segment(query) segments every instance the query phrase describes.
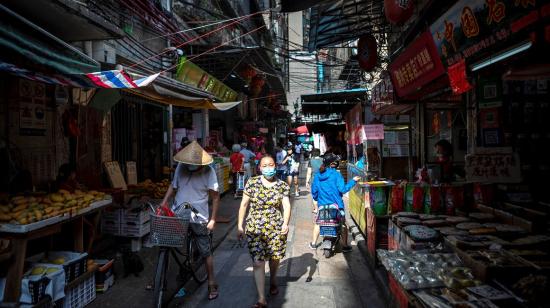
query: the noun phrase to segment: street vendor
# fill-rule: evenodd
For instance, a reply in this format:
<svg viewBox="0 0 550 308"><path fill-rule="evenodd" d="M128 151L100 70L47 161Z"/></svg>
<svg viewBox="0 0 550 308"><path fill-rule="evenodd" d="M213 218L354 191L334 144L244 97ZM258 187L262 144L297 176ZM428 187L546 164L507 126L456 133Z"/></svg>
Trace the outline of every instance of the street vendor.
<svg viewBox="0 0 550 308"><path fill-rule="evenodd" d="M209 166L213 161L213 158L195 141L193 141L174 156L174 160L178 162L172 183L168 189L162 203L162 207L169 207L169 200L175 195L175 199L171 209L178 214L178 208L185 203L189 203L197 213L191 215L191 220L190 227L192 231L198 239L198 249L202 256L206 258L206 266L208 274L208 299L212 300L218 297L218 286L214 277L212 250L210 238L210 233L214 230L216 222L220 199L219 194L219 185L216 174L213 168ZM210 214L208 205L209 199L212 201L212 210Z"/></svg>
<svg viewBox="0 0 550 308"><path fill-rule="evenodd" d="M82 185L77 182L76 177L76 167L71 164L67 163L59 167L58 174L56 181L56 186L57 190L63 189L72 193L76 190L82 188Z"/></svg>

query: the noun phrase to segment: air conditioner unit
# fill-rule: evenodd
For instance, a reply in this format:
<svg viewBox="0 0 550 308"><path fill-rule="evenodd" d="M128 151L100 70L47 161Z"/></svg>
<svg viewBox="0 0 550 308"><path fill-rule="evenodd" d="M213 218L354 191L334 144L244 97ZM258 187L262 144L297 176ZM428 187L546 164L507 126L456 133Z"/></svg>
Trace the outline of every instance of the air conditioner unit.
<svg viewBox="0 0 550 308"><path fill-rule="evenodd" d="M116 48L107 41L93 41L92 44L92 58L97 61L105 63L114 64L116 63Z"/></svg>

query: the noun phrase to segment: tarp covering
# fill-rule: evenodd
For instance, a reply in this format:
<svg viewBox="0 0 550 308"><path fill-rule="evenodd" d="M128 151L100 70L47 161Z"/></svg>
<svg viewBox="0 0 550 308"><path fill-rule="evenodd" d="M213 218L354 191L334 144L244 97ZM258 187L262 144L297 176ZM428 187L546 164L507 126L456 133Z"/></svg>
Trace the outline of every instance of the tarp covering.
<svg viewBox="0 0 550 308"><path fill-rule="evenodd" d="M84 54L75 48L24 18L15 13L4 6L0 5L0 48L2 52L0 56L0 60L7 63L18 63L22 60L26 61L31 60L34 64L38 64L56 72L64 74L80 74L99 71L100 67L99 63Z"/></svg>
<svg viewBox="0 0 550 308"><path fill-rule="evenodd" d="M211 109L224 111L232 108L238 105L241 101L235 102L214 103L211 99L206 98L190 97L165 88L157 85L153 85L148 87L129 89L124 89L124 91L146 98L159 103L181 107L186 107L196 109Z"/></svg>
<svg viewBox="0 0 550 308"><path fill-rule="evenodd" d="M311 12L310 32L308 48L311 53L317 49L356 39L367 33L378 32L382 33L386 31L383 25L387 24L383 12L383 1L354 0L339 0L325 3L312 7ZM298 4L302 1L294 1Z"/></svg>

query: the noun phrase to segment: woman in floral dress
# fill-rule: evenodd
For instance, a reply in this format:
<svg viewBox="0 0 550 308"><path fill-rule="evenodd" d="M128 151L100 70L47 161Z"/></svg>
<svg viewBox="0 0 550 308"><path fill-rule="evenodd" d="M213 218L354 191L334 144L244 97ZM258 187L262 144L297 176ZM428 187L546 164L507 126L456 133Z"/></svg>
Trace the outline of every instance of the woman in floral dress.
<svg viewBox="0 0 550 308"><path fill-rule="evenodd" d="M276 178L275 162L272 157L266 156L261 159L260 164L261 176L251 178L246 184L239 212L238 229L238 235L240 239L246 235L249 251L253 261L254 277L258 293L258 301L253 307L261 308L267 305L264 292L265 278L265 263L269 261L270 273L270 293L273 297L278 294L278 288L276 282L276 275L281 259L285 256L286 244L290 214L289 188L288 184ZM250 210L246 219L246 229L244 225L244 218L250 204Z"/></svg>

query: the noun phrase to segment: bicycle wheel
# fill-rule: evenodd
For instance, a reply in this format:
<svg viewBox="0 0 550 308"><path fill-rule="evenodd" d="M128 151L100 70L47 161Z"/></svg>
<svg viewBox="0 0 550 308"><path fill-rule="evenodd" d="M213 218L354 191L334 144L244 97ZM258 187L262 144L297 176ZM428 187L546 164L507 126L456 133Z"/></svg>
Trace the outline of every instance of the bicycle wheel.
<svg viewBox="0 0 550 308"><path fill-rule="evenodd" d="M201 255L196 238L194 236L190 236L188 243L188 258L191 271L193 278L197 283L201 283L206 281L207 277L206 262L205 258Z"/></svg>
<svg viewBox="0 0 550 308"><path fill-rule="evenodd" d="M168 265L168 258L169 256L167 248L160 248L155 277L154 284L154 298L153 307L159 308L163 307L163 296L165 291L166 285L166 273Z"/></svg>

